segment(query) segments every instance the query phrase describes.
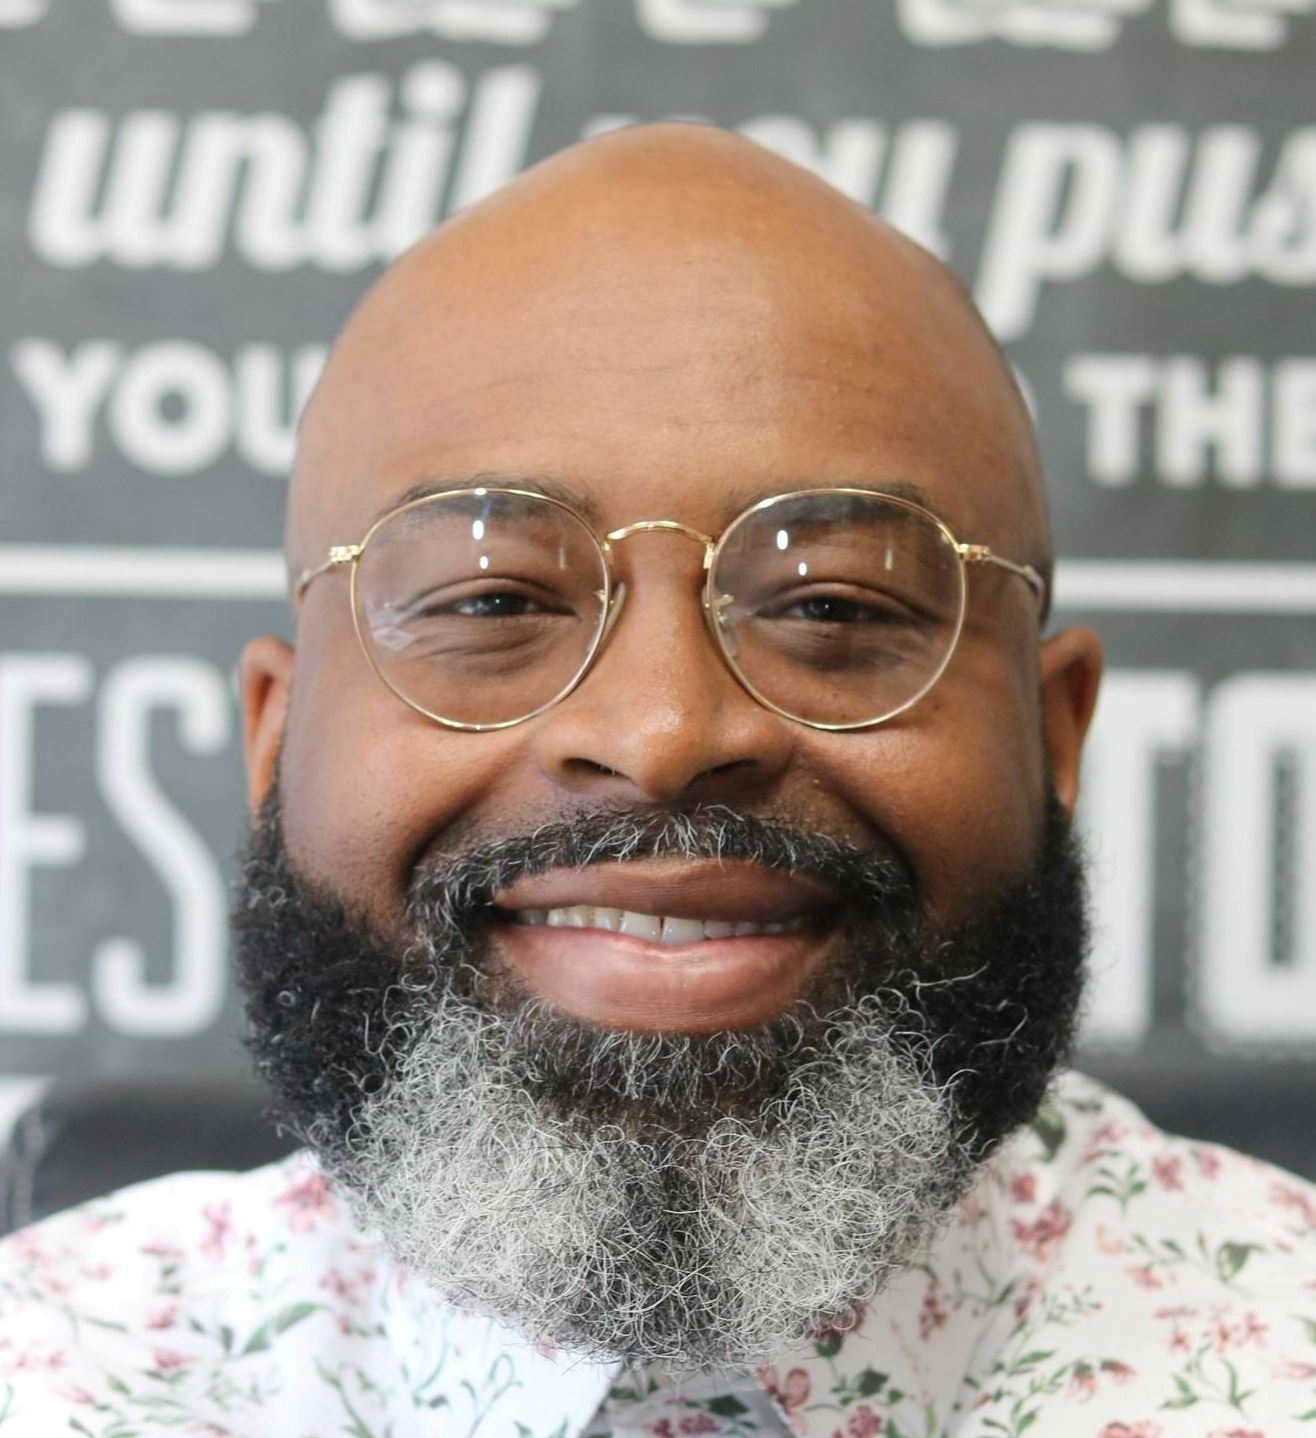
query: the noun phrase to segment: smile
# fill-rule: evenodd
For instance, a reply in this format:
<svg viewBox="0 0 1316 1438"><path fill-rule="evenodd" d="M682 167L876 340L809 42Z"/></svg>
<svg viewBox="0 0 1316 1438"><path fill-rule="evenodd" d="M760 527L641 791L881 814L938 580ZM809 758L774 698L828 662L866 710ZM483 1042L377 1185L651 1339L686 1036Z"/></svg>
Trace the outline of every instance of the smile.
<svg viewBox="0 0 1316 1438"><path fill-rule="evenodd" d="M647 914L619 908L579 904L545 909L531 908L516 910L510 916L513 922L522 925L596 930L620 934L666 946L678 946L728 938L801 932L810 925L809 915L802 915L788 920L763 922Z"/></svg>

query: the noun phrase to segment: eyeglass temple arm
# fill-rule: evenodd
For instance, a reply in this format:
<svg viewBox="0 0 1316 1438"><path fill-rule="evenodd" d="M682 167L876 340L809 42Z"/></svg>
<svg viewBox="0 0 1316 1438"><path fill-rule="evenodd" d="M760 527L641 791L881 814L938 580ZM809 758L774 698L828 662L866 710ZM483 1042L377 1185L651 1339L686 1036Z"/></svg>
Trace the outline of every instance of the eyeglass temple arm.
<svg viewBox="0 0 1316 1438"><path fill-rule="evenodd" d="M326 559L318 565L304 569L298 577L293 590L294 601L300 601L309 585L319 576L333 568L354 563L361 553L361 545L347 545L345 546L332 546Z"/></svg>
<svg viewBox="0 0 1316 1438"><path fill-rule="evenodd" d="M1024 580L1033 592L1040 610L1045 610L1047 602L1047 585L1042 575L1031 565L1014 562L996 554L988 546L968 544L958 544L959 552L966 563L988 563L993 564Z"/></svg>

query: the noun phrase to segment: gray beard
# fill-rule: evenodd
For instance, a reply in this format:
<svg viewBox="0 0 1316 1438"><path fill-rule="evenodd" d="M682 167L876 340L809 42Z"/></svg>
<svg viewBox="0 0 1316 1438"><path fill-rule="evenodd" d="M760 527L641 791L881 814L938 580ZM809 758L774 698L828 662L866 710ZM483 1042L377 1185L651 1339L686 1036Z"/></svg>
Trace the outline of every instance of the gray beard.
<svg viewBox="0 0 1316 1438"><path fill-rule="evenodd" d="M593 1356L698 1368L782 1356L825 1328L842 1327L927 1245L993 1147L1032 1115L1074 1032L1086 936L1081 863L1064 811L1049 797L1044 838L1032 870L944 937L926 935L913 876L891 863L795 825L711 808L680 814L590 813L436 855L413 883L402 942L384 941L336 894L299 877L287 859L274 789L250 840L232 919L253 1055L278 1097L277 1116L313 1146L362 1221L431 1288L526 1333ZM825 878L848 914L841 954L786 1013L752 1029L703 1035L633 1033L580 1023L525 992L492 991L487 921L492 894L521 875L653 855L738 859Z"/></svg>
<svg viewBox="0 0 1316 1438"><path fill-rule="evenodd" d="M564 1023L533 1001L508 1014L447 993L385 1040L404 1055L382 1087L361 1106L347 1138L311 1134L364 1226L377 1229L397 1258L444 1295L512 1325L532 1338L547 1338L594 1356L692 1366L752 1362L794 1347L823 1326L852 1324L855 1308L916 1257L966 1186L975 1162L957 1138L954 1109L921 1057L916 1028L898 1032L889 994L858 1001L829 1015L825 1044L809 1040L805 1023L781 1025L778 1041L728 1032L698 1043L685 1036L588 1029L584 1042L615 1095L652 1112L683 1107L714 1070L738 1072L747 1093L757 1088L760 1063L789 1074L772 1095L738 1111L715 1113L697 1129L571 1114L535 1098L538 1060ZM586 1059L580 1082L589 1091L591 1062ZM583 1031L566 1025L579 1050Z"/></svg>

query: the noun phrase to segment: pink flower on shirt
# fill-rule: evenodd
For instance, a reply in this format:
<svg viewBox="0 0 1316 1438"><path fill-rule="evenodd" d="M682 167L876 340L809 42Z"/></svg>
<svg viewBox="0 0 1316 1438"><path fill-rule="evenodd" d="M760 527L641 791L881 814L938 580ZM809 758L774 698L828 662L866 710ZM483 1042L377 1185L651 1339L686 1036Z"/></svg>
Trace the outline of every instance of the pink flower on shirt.
<svg viewBox="0 0 1316 1438"><path fill-rule="evenodd" d="M1034 1201L1036 1193L1036 1176L1029 1172L1015 1174L1011 1179L1009 1189L1011 1200L1020 1203L1030 1203Z"/></svg>
<svg viewBox="0 0 1316 1438"><path fill-rule="evenodd" d="M1269 1196L1277 1206L1292 1210L1297 1213L1307 1228L1316 1229L1316 1203L1298 1186L1284 1182L1276 1182L1270 1187Z"/></svg>
<svg viewBox="0 0 1316 1438"><path fill-rule="evenodd" d="M139 1251L145 1255L170 1260L178 1260L184 1257L184 1250L177 1245L158 1240L154 1240L140 1245Z"/></svg>
<svg viewBox="0 0 1316 1438"><path fill-rule="evenodd" d="M1066 1396L1081 1402L1090 1401L1097 1389L1097 1380L1095 1372L1089 1364L1081 1363L1075 1366L1071 1373L1069 1383L1066 1390Z"/></svg>
<svg viewBox="0 0 1316 1438"><path fill-rule="evenodd" d="M1152 1160L1152 1173L1159 1186L1168 1191L1181 1191L1183 1186L1181 1173L1182 1161L1180 1157L1173 1155L1159 1155Z"/></svg>
<svg viewBox="0 0 1316 1438"><path fill-rule="evenodd" d="M1159 1438L1163 1431L1162 1426L1148 1420L1144 1420L1133 1424L1128 1424L1118 1421L1110 1423L1101 1429L1098 1438Z"/></svg>
<svg viewBox="0 0 1316 1438"><path fill-rule="evenodd" d="M1215 1315L1204 1336L1217 1352L1223 1352L1250 1344L1263 1344L1268 1326L1259 1320L1254 1312L1250 1311L1240 1319L1232 1321L1224 1310Z"/></svg>
<svg viewBox="0 0 1316 1438"><path fill-rule="evenodd" d="M940 1328L947 1322L948 1314L940 1298L937 1284L930 1280L925 1291L918 1318L919 1336L925 1342Z"/></svg>
<svg viewBox="0 0 1316 1438"><path fill-rule="evenodd" d="M320 1222L333 1222L337 1215L337 1206L331 1194L327 1177L318 1170L310 1170L303 1176L293 1181L275 1200L276 1204L285 1209L289 1228L295 1233L306 1233L314 1230Z"/></svg>
<svg viewBox="0 0 1316 1438"><path fill-rule="evenodd" d="M1023 1251L1040 1262L1048 1262L1069 1231L1072 1221L1070 1213L1057 1199L1053 1199L1032 1223L1026 1223L1017 1219L1011 1221L1011 1232Z"/></svg>
<svg viewBox="0 0 1316 1438"><path fill-rule="evenodd" d="M1198 1170L1202 1177L1209 1179L1215 1179L1220 1172L1221 1161L1218 1155L1211 1149L1194 1145L1191 1153Z"/></svg>
<svg viewBox="0 0 1316 1438"><path fill-rule="evenodd" d="M883 1426L883 1419L875 1413L868 1404L861 1404L849 1415L844 1431L844 1438L871 1438L880 1433Z"/></svg>
<svg viewBox="0 0 1316 1438"><path fill-rule="evenodd" d="M785 1410L798 1408L808 1401L811 1391L811 1381L807 1372L801 1368L791 1368L782 1380L773 1366L764 1366L756 1370L759 1380L767 1393Z"/></svg>
<svg viewBox="0 0 1316 1438"><path fill-rule="evenodd" d="M202 1205L201 1213L206 1225L206 1234L200 1245L201 1252L208 1258L217 1261L224 1256L228 1236L231 1229L231 1208L228 1202Z"/></svg>

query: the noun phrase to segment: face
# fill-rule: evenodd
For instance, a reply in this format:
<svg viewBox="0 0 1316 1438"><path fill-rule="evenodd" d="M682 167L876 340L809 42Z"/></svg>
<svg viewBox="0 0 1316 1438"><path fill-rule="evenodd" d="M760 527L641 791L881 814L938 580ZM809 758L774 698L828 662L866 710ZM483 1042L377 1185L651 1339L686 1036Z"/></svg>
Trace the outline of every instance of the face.
<svg viewBox="0 0 1316 1438"><path fill-rule="evenodd" d="M1079 747L1094 698L1099 655L1090 634L1070 632L1039 645L1037 608L1022 582L986 565L972 569L965 625L949 668L918 705L875 729L830 734L786 719L754 701L718 657L699 608L702 551L679 535L654 530L617 549L628 602L589 675L563 702L523 724L490 734L448 731L405 706L379 682L357 645L343 575L318 578L299 610L296 650L257 640L243 661L251 801L268 816L277 759L284 858L310 898L341 916L332 931L402 967L418 947L438 963L434 914L416 897L453 861L540 833L716 813L823 844L899 878L914 938L871 959L854 926L877 921L824 863L769 862L749 844L586 848L564 841L558 863L513 864L473 910L482 1011L538 1013L610 1042L753 1043L791 1013L852 1005L893 961L930 969L940 948L1034 878L1048 818L1073 805ZM600 533L660 517L715 535L753 497L818 485L916 484L957 537L1035 563L1045 536L1027 481L1022 423L990 349L932 263L793 178L742 176L742 153L689 156L685 137L649 181L646 154L565 161L460 220L397 267L349 325L302 431L288 538L293 572L351 541L417 481L467 476L548 476L594 516ZM796 933L751 932L669 948L634 934L544 928L518 918L582 905L714 924L790 922ZM931 1080L908 1053L895 1064L916 1107ZM955 1126L943 1118L935 1140L945 1165ZM767 1091L777 1095L789 1063L778 1056ZM704 1093L718 1114L729 1100Z"/></svg>

